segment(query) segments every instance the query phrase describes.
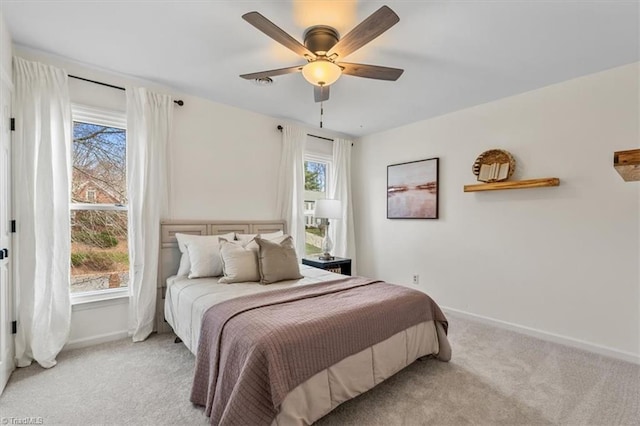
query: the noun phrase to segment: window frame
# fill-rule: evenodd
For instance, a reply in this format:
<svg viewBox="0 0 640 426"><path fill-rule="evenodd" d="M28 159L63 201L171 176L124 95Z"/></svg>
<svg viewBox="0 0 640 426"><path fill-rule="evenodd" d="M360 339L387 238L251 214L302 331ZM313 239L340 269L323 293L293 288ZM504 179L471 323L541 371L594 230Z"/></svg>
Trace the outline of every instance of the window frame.
<svg viewBox="0 0 640 426"><path fill-rule="evenodd" d="M127 119L126 112L93 107L85 105L72 103L71 107L72 111L72 127L74 122L80 122L117 128L127 131ZM69 292L72 305L76 305L113 299L130 298L130 287L124 287L87 291L76 293L71 292L71 285L69 285ZM80 203L73 203L70 199L69 214L73 211L85 211L89 210L98 211L128 211L128 205L120 204ZM73 135L69 148L70 163L69 167L71 172L73 165ZM125 153L125 166L127 163L128 148Z"/></svg>

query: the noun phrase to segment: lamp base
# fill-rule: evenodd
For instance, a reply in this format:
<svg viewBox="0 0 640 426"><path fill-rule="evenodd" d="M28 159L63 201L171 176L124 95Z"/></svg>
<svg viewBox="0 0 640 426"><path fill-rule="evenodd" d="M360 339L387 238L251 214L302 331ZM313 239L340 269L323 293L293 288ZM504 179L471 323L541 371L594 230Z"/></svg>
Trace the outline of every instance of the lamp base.
<svg viewBox="0 0 640 426"><path fill-rule="evenodd" d="M330 255L329 253L324 253L318 256L319 260L324 260L326 261L331 260L335 260L335 257Z"/></svg>
<svg viewBox="0 0 640 426"><path fill-rule="evenodd" d="M333 243L329 235L329 220L326 221L325 234L322 243L321 249L323 253L318 258L325 261L334 260L335 258L331 256L330 252L333 248Z"/></svg>

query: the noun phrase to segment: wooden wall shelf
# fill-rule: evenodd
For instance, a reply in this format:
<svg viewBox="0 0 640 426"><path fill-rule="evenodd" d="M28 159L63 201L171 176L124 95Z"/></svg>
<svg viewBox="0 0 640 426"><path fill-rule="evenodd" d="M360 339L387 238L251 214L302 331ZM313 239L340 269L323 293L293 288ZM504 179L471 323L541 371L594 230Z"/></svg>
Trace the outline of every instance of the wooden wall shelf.
<svg viewBox="0 0 640 426"><path fill-rule="evenodd" d="M468 185L464 185L464 192L490 191L495 190L518 189L545 187L559 186L560 181L559 178L541 178L537 179L533 179L516 181L506 181Z"/></svg>
<svg viewBox="0 0 640 426"><path fill-rule="evenodd" d="M614 153L614 166L615 168L625 181L640 181L640 149L633 149L635 150L619 151Z"/></svg>

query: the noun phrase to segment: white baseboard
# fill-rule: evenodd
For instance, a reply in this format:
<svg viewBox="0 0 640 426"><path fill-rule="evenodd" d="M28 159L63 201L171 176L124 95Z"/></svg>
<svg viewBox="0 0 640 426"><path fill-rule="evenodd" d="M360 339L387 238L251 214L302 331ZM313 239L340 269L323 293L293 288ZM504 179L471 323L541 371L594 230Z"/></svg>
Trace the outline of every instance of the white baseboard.
<svg viewBox="0 0 640 426"><path fill-rule="evenodd" d="M634 354L629 352L616 350L603 346L572 338L504 321L462 311L454 308L442 307L443 311L448 314L492 326L516 332L551 342L583 350L604 356L636 364L640 364L640 355Z"/></svg>
<svg viewBox="0 0 640 426"><path fill-rule="evenodd" d="M92 346L99 344L122 339L126 338L130 335L127 330L122 330L124 331L119 331L75 340L67 342L64 346L62 350L63 351L82 348Z"/></svg>

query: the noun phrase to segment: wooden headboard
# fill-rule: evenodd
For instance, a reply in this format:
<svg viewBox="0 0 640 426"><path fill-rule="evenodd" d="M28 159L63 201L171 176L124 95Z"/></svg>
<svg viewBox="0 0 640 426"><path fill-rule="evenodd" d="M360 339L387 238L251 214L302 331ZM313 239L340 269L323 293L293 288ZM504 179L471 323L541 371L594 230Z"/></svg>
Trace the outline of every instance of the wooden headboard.
<svg viewBox="0 0 640 426"><path fill-rule="evenodd" d="M286 224L284 220L256 221L219 221L180 220L176 221L162 221L160 227L160 245L158 279L158 291L156 311L157 332L171 331L164 321L164 299L166 283L166 279L177 272L181 257L175 234L180 233L196 235L218 235L233 232L249 234L269 233L279 231L286 232Z"/></svg>

